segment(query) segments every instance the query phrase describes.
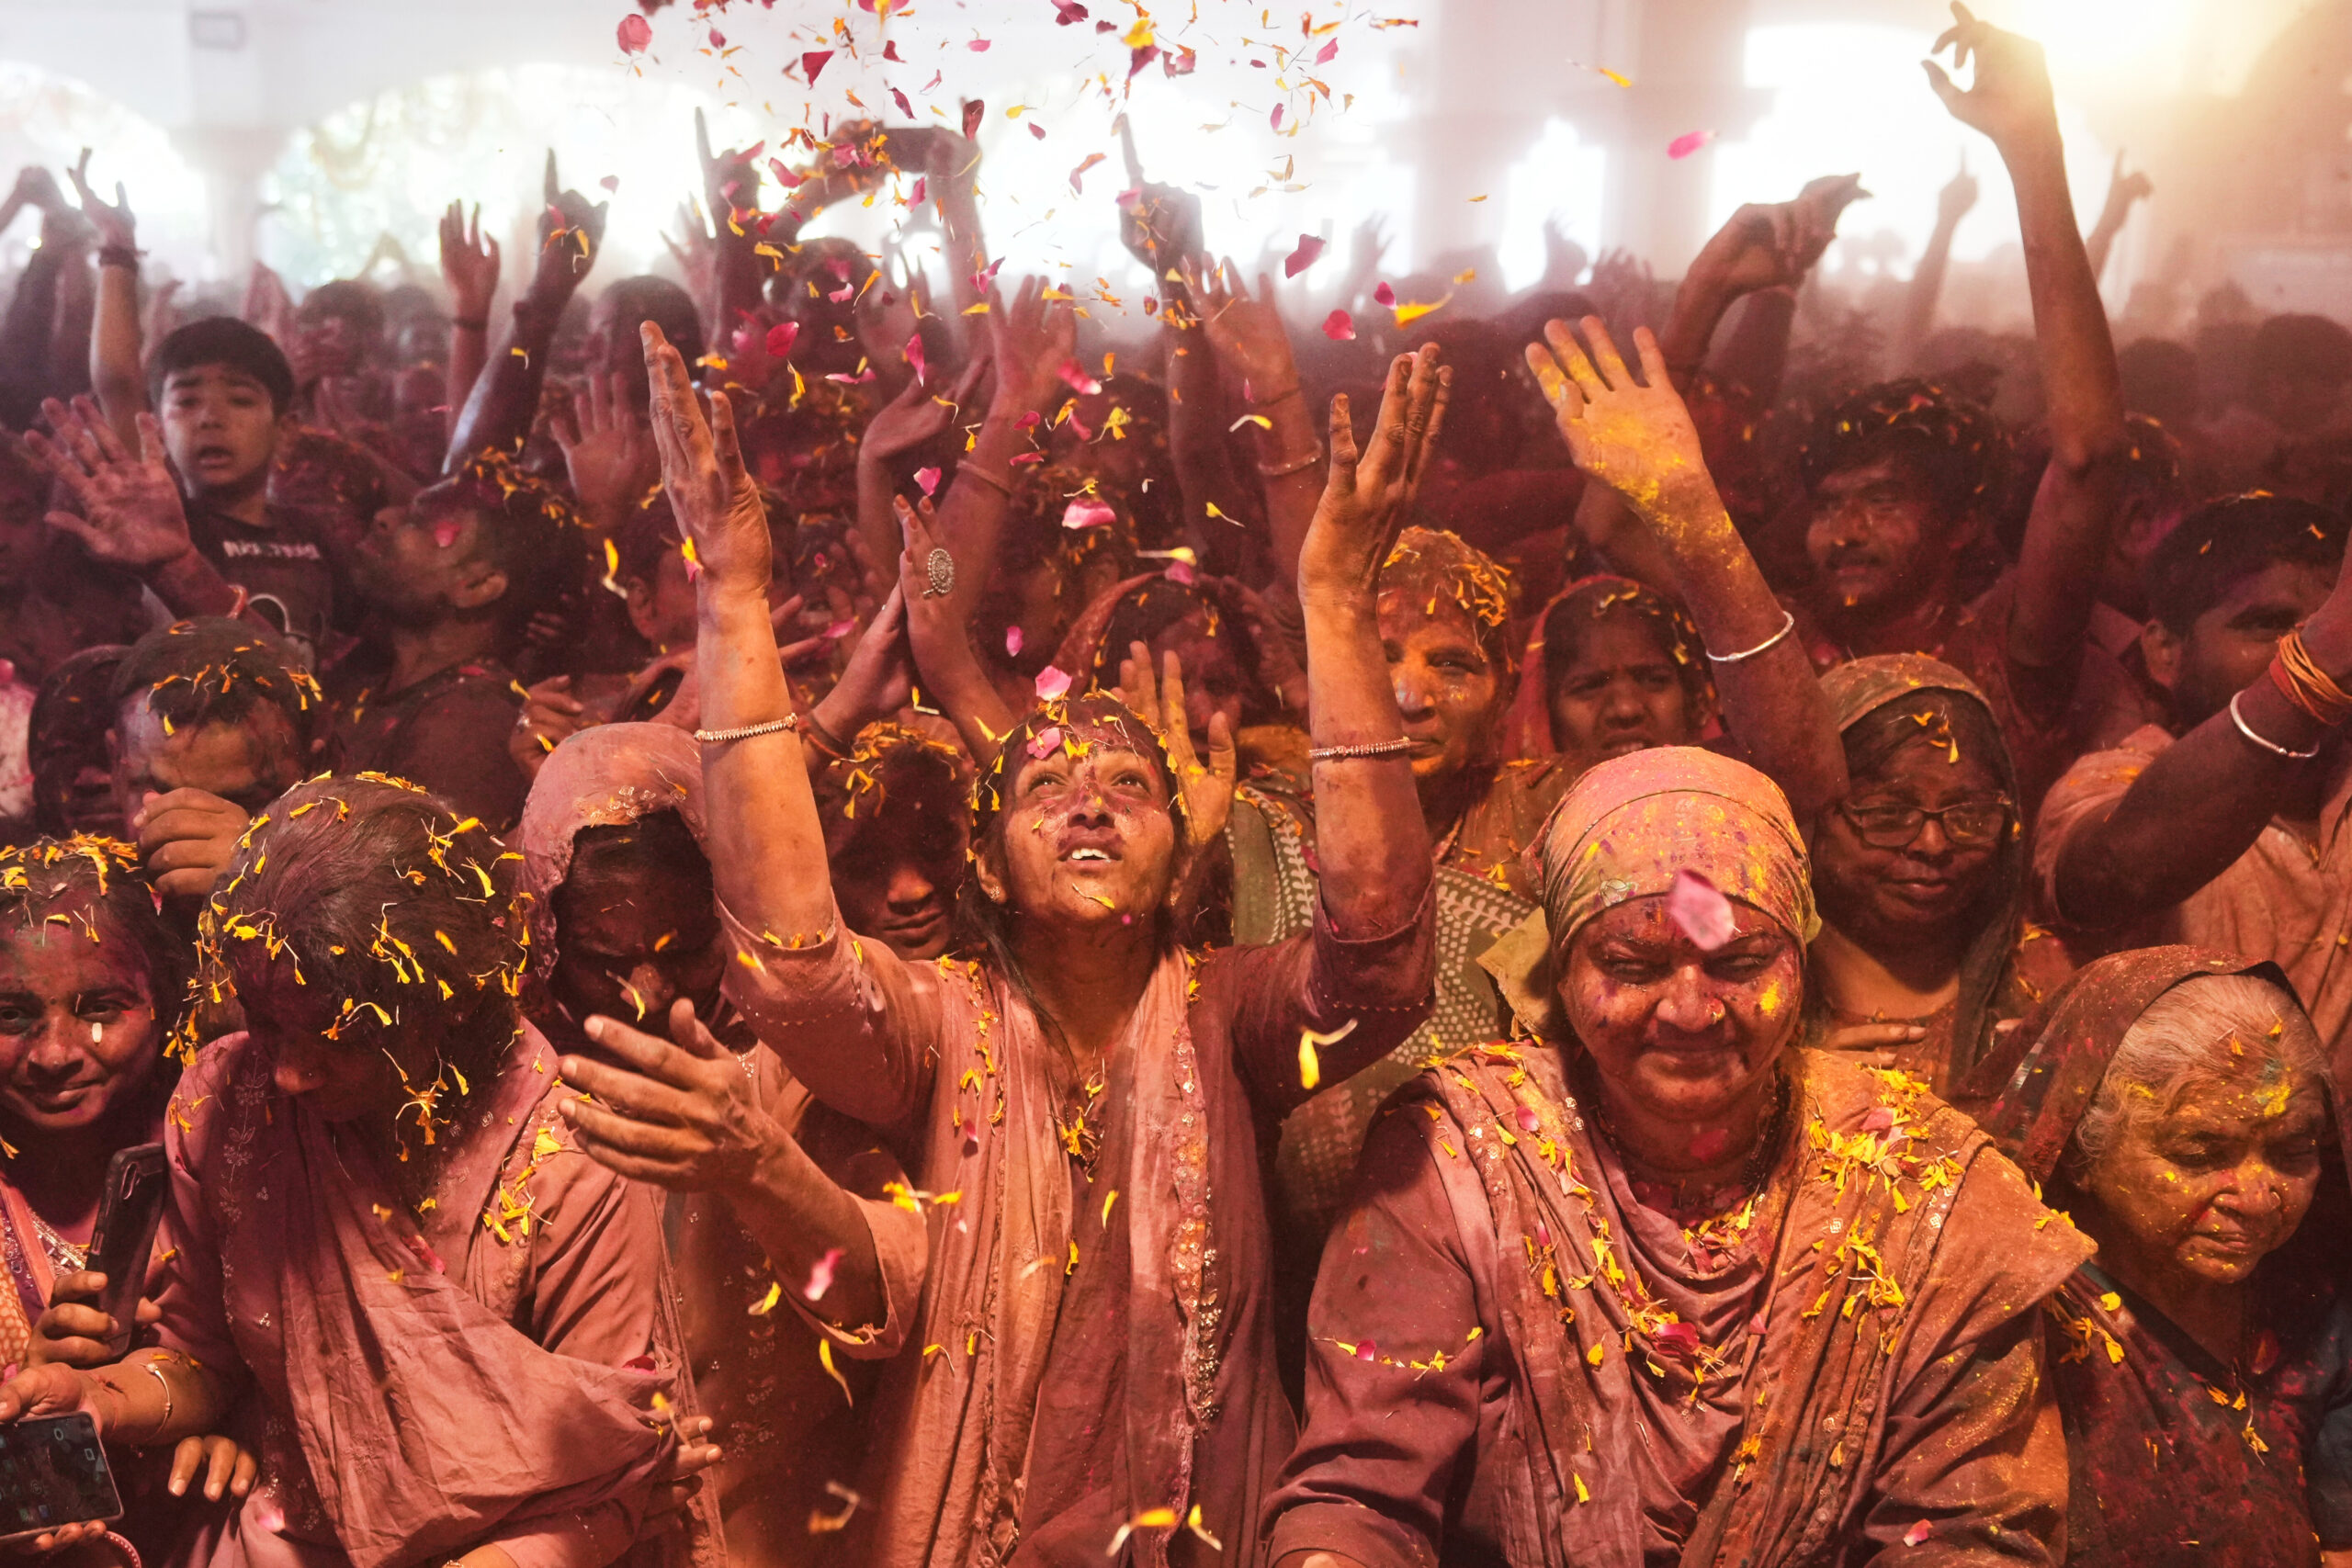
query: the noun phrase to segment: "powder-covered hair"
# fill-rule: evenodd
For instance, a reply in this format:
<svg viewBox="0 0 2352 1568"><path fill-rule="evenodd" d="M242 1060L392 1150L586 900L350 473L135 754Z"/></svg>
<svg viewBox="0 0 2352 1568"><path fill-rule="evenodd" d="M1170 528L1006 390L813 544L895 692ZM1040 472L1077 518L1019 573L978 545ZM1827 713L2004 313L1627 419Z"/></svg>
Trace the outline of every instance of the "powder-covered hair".
<svg viewBox="0 0 2352 1568"><path fill-rule="evenodd" d="M1397 593L1430 615L1436 615L1440 602L1450 602L1469 620L1491 665L1499 674L1514 668L1516 650L1510 632L1515 590L1510 572L1456 534L1415 525L1402 529L1381 568L1377 587L1382 598Z"/></svg>
<svg viewBox="0 0 2352 1568"><path fill-rule="evenodd" d="M249 826L199 919L198 986L216 998L250 986L279 964L323 998L334 1018L324 1035L353 1049L374 1051L391 1034L434 1030L448 1060L469 1076L489 1076L514 1035L529 939L515 873L521 859L481 823L413 784L381 774L312 778L284 794Z"/></svg>
<svg viewBox="0 0 2352 1568"><path fill-rule="evenodd" d="M2067 1159L2068 1173L2078 1181L2086 1178L2132 1120L2165 1112L2195 1084L2238 1081L2249 1074L2308 1075L2324 1084L2333 1082L2330 1063L2311 1020L2293 996L2277 984L2254 974L2194 976L2165 991L2140 1015L2121 1039L2093 1100L2076 1124Z"/></svg>

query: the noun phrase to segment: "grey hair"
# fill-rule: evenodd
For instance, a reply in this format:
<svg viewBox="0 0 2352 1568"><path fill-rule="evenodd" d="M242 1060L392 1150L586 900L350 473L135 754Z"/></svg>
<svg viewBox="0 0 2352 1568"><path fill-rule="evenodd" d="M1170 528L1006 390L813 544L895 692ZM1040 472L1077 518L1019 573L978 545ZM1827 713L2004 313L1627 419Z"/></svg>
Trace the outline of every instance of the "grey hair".
<svg viewBox="0 0 2352 1568"><path fill-rule="evenodd" d="M2286 1074L2306 1074L2332 1086L2331 1065L2307 1013L2290 991L2273 981L2251 974L2195 976L2167 989L2135 1020L2120 1041L2094 1098L2075 1127L2066 1160L2069 1174L2079 1181L2105 1156L2128 1122L2170 1106L2192 1081L2229 1079L2272 1062Z"/></svg>

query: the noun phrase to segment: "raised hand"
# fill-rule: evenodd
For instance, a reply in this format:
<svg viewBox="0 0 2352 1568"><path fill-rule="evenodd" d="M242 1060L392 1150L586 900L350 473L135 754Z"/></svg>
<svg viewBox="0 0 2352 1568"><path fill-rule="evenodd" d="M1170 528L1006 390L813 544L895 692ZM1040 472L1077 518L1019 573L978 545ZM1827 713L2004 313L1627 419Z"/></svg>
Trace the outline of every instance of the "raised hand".
<svg viewBox="0 0 2352 1568"><path fill-rule="evenodd" d="M608 376L588 375L584 379L584 397L574 397L568 412L551 422L551 434L562 453L574 492L591 524L605 534L615 530L661 474L660 460L650 428L630 404L626 376L616 371Z"/></svg>
<svg viewBox="0 0 2352 1568"><path fill-rule="evenodd" d="M773 570L773 547L764 505L741 457L729 400L724 392L712 392L708 418L705 417L681 355L650 321L640 326L650 388L650 417L664 488L683 533L703 568L699 592L739 593L764 598Z"/></svg>
<svg viewBox="0 0 2352 1568"><path fill-rule="evenodd" d="M91 148L84 147L76 164L69 173L84 215L93 226L101 247L136 248L136 220L129 206L125 186L117 182L115 201L111 206L96 196L85 178L92 153Z"/></svg>
<svg viewBox="0 0 2352 1568"><path fill-rule="evenodd" d="M914 380L868 422L858 453L863 461L888 462L918 449L944 433L975 394L989 364L982 358L968 365L953 388L943 393Z"/></svg>
<svg viewBox="0 0 2352 1568"><path fill-rule="evenodd" d="M1062 367L1072 360L1076 341L1075 315L1068 299L1046 300L1044 278L1024 277L1010 309L992 287L989 313L991 354L997 372L996 403L1007 409L1041 410L1055 398Z"/></svg>
<svg viewBox="0 0 2352 1568"><path fill-rule="evenodd" d="M2128 216L2131 207L2153 194L2153 182L2144 171L2126 172L2124 152L2119 150L2116 155L2110 182L2099 223L2103 226L2111 225L2120 226Z"/></svg>
<svg viewBox="0 0 2352 1568"><path fill-rule="evenodd" d="M1271 276L1260 273L1257 298L1250 297L1231 257L1220 268L1205 269L1188 259L1183 269L1214 354L1229 377L1246 389L1248 400L1265 405L1286 396L1300 385L1288 334L1275 303Z"/></svg>
<svg viewBox="0 0 2352 1568"><path fill-rule="evenodd" d="M442 276L450 292L455 316L461 321L481 321L486 318L500 278L502 257L498 240L481 231L480 204L476 203L469 220L461 201L452 200L439 222L439 262Z"/></svg>
<svg viewBox="0 0 2352 1568"><path fill-rule="evenodd" d="M563 1100L559 1106L585 1153L618 1174L677 1191L740 1191L747 1190L764 1156L788 1134L760 1103L753 1082L735 1055L697 1020L692 1002L680 999L664 1021L670 1038L599 1015L585 1021L585 1033L615 1064L568 1055L560 1064L564 1081L594 1098Z"/></svg>
<svg viewBox="0 0 2352 1568"><path fill-rule="evenodd" d="M1198 197L1171 186L1143 182L1122 208L1120 228L1122 243L1133 256L1152 270L1156 284L1165 285L1167 270L1199 252L1204 243L1201 207Z"/></svg>
<svg viewBox="0 0 2352 1568"><path fill-rule="evenodd" d="M1298 593L1303 604L1329 598L1357 604L1375 592L1379 570L1424 475L1442 423L1450 391L1451 369L1438 366L1438 346L1432 343L1391 361L1372 439L1360 455L1353 434L1347 394L1335 395L1329 410L1329 457L1325 489L1300 549Z"/></svg>
<svg viewBox="0 0 2352 1568"><path fill-rule="evenodd" d="M1931 87L1954 118L1982 132L2005 150L2021 138L2056 131L2054 97L2041 45L1978 19L1965 4L1953 0L1954 25L1936 39L1931 53L1953 50L1952 69L1966 67L1973 54L1975 64L1973 85L1963 91L1933 59L1922 62Z"/></svg>
<svg viewBox="0 0 2352 1568"><path fill-rule="evenodd" d="M1121 662L1119 694L1125 705L1156 728L1162 737L1182 795L1191 846L1196 851L1221 836L1228 820L1238 773L1238 750L1224 713L1212 714L1206 731L1210 759L1205 766L1200 761L1191 731L1180 658L1172 649L1163 654L1160 678L1155 682L1148 646L1137 640Z"/></svg>
<svg viewBox="0 0 2352 1568"><path fill-rule="evenodd" d="M1835 236L1838 220L1845 206L1868 195L1860 189L1859 175L1822 177L1810 182L1794 200L1781 203L1743 205L1710 240L1691 266L1689 276L1732 295L1799 286Z"/></svg>
<svg viewBox="0 0 2352 1568"><path fill-rule="evenodd" d="M1618 491L1638 513L1654 522L1670 514L1669 496L1684 479L1707 478L1698 435L1681 397L1674 390L1655 337L1646 327L1635 328L1634 338L1645 380L1636 382L1600 318L1588 316L1581 324L1593 350L1589 357L1564 321L1553 321L1544 329L1550 346L1529 344L1524 355L1551 405L1577 468Z"/></svg>
<svg viewBox="0 0 2352 1568"><path fill-rule="evenodd" d="M535 778L546 757L566 739L594 723L582 703L571 694L574 677L565 674L547 678L528 689L526 703L508 738L508 751L525 773Z"/></svg>
<svg viewBox="0 0 2352 1568"><path fill-rule="evenodd" d="M199 901L209 894L220 869L233 857L250 821L245 810L232 802L199 789L183 786L165 793L147 795L128 826L136 833L143 864L156 891L168 897Z"/></svg>
<svg viewBox="0 0 2352 1568"><path fill-rule="evenodd" d="M140 450L132 455L106 423L90 397L77 396L71 408L51 398L41 404L51 435L28 431L24 443L37 462L70 491L80 512L51 511L45 521L78 538L92 559L142 572L177 561L193 548L181 496L167 462L159 423L151 413L137 415Z"/></svg>
<svg viewBox="0 0 2352 1568"><path fill-rule="evenodd" d="M550 148L546 158L543 181L544 202L537 222L538 254L534 281L573 287L587 275L601 247L609 203L590 203L579 191L561 187L555 153Z"/></svg>
<svg viewBox="0 0 2352 1568"><path fill-rule="evenodd" d="M761 176L756 164L740 150L730 148L714 153L703 108L696 107L694 118L698 161L703 178L705 204L715 219L721 219L731 210L747 211L757 209Z"/></svg>
<svg viewBox="0 0 2352 1568"><path fill-rule="evenodd" d="M716 264L714 244L700 205L692 199L680 202L675 217L675 235L666 230L660 236L685 276L690 292L699 299L708 295Z"/></svg>

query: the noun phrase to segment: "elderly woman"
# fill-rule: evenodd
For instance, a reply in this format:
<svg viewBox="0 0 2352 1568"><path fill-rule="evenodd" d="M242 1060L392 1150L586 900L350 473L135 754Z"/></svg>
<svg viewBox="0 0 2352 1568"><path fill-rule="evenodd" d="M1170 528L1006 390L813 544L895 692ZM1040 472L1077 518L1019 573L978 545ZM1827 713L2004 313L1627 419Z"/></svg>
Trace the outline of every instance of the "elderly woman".
<svg viewBox="0 0 2352 1568"><path fill-rule="evenodd" d="M2055 1562L2063 1523L2064 1461L2036 1307L2089 1250L1972 1126L1912 1079L1791 1046L1804 1001L1803 945L1815 922L1804 852L1781 794L1753 769L1700 750L1664 747L1600 764L1564 798L1540 841L1544 914L1496 960L1536 1039L1470 1051L1424 1074L1374 1125L1354 1200L1326 1250L1316 1292L1306 1429L1268 1511L1271 1556L1284 1568L1474 1561L1525 1565L1849 1562L1933 1539L1939 1562Z"/></svg>
<svg viewBox="0 0 2352 1568"><path fill-rule="evenodd" d="M211 1562L387 1568L458 1561L469 1568L592 1568L663 1543L638 1538L684 1448L700 1461L652 1191L616 1178L575 1150L555 1107L567 1098L547 1043L517 1012L526 950L508 852L478 823L414 787L378 779L316 779L281 795L243 840L202 919L207 984L242 1001L248 1030L209 1045L181 1079L164 1120L171 1182L158 1344L94 1371L45 1363L0 1384L0 1420L82 1409L111 1440L149 1447L211 1430L243 1399L258 1416L263 1477L212 1547Z"/></svg>
<svg viewBox="0 0 2352 1568"><path fill-rule="evenodd" d="M1846 796L1819 816L1811 841L1823 926L1808 959L1806 1043L1875 1053L1877 1061L1917 1074L1949 1099L1994 1043L1996 1024L2022 1017L2073 969L2063 943L2024 919L2027 856L2018 818L2018 787L2007 745L1985 695L1961 671L1919 653L1866 657L1829 669L1820 678L1842 741L1850 784Z"/></svg>
<svg viewBox="0 0 2352 1568"><path fill-rule="evenodd" d="M925 1244L922 1221L884 1196L905 1174L867 1129L815 1103L719 995L729 953L702 845L707 833L700 755L686 732L666 725L620 723L586 729L555 748L536 778L517 830L536 969L527 1009L560 1057L561 1075L597 1100L569 1110L582 1150L622 1174L671 1189L667 1228L675 1248L682 1326L702 1406L728 1433L728 1455L714 1475L732 1559L761 1567L835 1561L844 1542L841 1532L809 1530L809 1517L841 1511L835 1488L854 1483L866 1436L862 1402L874 1385L869 1362L897 1351L921 1283Z"/></svg>
<svg viewBox="0 0 2352 1568"><path fill-rule="evenodd" d="M2309 1018L2273 964L2176 945L2099 958L2073 977L1978 1071L1994 1098L1983 1124L2098 1245L2048 1306L2059 1327L2053 1374L2069 1453L2068 1562L2094 1568L2177 1564L2267 1565L2352 1562L2352 1314L2341 1292L2345 1178L2329 1153L2345 1128L2323 1047Z"/></svg>
<svg viewBox="0 0 2352 1568"><path fill-rule="evenodd" d="M1219 1538L1235 1562L1258 1562L1254 1519L1295 1425L1272 1371L1264 1137L1325 1074L1340 1079L1404 1039L1427 1008L1430 982L1429 857L1382 658L1372 590L1387 527L1442 399L1442 377L1426 355L1393 362L1374 435L1359 464L1343 400L1333 404L1330 476L1300 564L1320 818L1321 909L1312 932L1281 944L1189 955L1173 940L1186 838L1182 708L1166 740L1116 699L1045 689L1046 706L1012 729L978 784L964 960L914 965L842 927L764 603L769 537L720 394L706 424L677 353L646 332L665 486L698 551L706 770L717 893L737 950L729 991L812 1093L912 1150L915 1203L928 1213L932 1254L918 1323L922 1352L892 1363L880 1397L872 1562L1098 1561L1114 1536L1147 1562ZM943 588L959 570L946 547L933 547L924 565Z"/></svg>

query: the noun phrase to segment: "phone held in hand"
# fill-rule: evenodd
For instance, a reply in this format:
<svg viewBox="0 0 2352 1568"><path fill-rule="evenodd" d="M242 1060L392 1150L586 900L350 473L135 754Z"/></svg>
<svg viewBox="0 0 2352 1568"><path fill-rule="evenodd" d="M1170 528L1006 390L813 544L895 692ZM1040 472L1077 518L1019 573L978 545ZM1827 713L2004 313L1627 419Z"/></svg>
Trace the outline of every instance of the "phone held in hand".
<svg viewBox="0 0 2352 1568"><path fill-rule="evenodd" d="M96 1304L112 1318L113 1329L106 1344L110 1359L119 1359L129 1352L136 1329L136 1311L144 1287L166 1191L167 1178L164 1147L157 1142L119 1149L109 1163L85 1267L105 1274L107 1281Z"/></svg>
<svg viewBox="0 0 2352 1568"><path fill-rule="evenodd" d="M110 1521L119 1517L123 1509L92 1416L74 1413L53 1416L28 1417L0 1427L0 1540L17 1540L85 1521Z"/></svg>

